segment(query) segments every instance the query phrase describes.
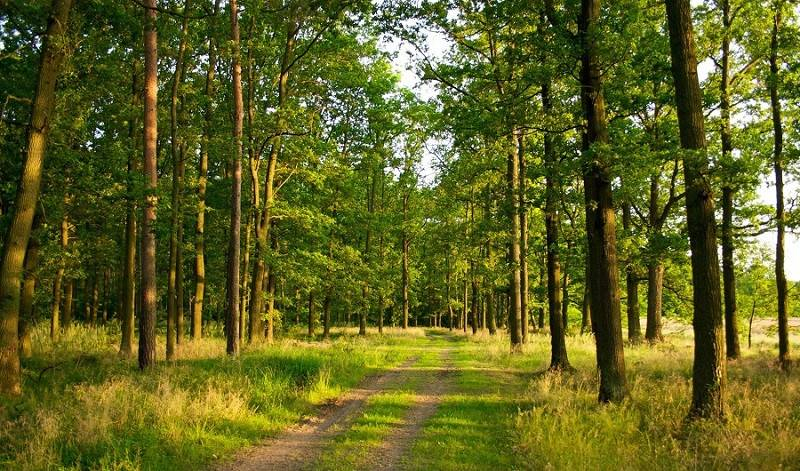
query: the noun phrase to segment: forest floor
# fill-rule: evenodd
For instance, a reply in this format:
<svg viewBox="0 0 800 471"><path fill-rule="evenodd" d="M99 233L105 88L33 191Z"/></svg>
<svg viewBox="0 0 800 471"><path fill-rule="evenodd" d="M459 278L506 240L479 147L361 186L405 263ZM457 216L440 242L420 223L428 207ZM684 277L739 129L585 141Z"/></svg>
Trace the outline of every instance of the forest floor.
<svg viewBox="0 0 800 471"><path fill-rule="evenodd" d="M331 342L308 341L298 332L272 346L247 347L238 359L224 358L224 340L215 337L181 345L181 360L140 374L132 361L120 361L115 354L115 333L99 329L76 328L55 346L49 345L42 327L34 357L25 361L25 397L0 403L0 469L102 469L329 470L637 469L800 469L800 377L797 370L788 375L775 368L775 337L768 322L754 324L753 345L748 349L746 331L742 334L743 359L728 363L728 421L685 423L691 392L691 328L673 321L665 326L666 343L625 347L631 398L620 405L597 405L593 339L573 334L566 339L574 373L548 373L549 336L534 333L523 354L509 354L507 337L418 328L358 338L352 329L337 330ZM793 328L793 352L800 352L800 326Z"/></svg>

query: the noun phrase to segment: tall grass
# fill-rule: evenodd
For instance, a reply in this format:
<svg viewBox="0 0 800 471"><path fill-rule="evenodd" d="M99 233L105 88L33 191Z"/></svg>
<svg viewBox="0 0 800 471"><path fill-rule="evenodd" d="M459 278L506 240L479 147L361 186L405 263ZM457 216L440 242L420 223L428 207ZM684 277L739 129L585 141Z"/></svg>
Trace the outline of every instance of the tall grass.
<svg viewBox="0 0 800 471"><path fill-rule="evenodd" d="M0 469L196 469L296 422L315 405L337 396L371 371L401 361L403 353L389 348L365 348L344 335L330 342L312 344L297 340L285 340L274 345L246 348L238 359L225 358L223 338L210 338L181 344L178 361L171 364L161 363L148 372L139 372L134 360L121 360L117 354L118 335L112 328L73 326L54 343L50 341L46 325L35 327L33 338L34 356L24 361L24 397L0 402Z"/></svg>

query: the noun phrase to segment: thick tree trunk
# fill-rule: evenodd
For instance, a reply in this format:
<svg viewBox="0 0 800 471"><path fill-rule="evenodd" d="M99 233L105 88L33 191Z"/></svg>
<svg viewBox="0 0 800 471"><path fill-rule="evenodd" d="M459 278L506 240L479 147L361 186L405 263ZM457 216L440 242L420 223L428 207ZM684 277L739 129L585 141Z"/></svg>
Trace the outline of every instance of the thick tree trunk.
<svg viewBox="0 0 800 471"><path fill-rule="evenodd" d="M139 324L139 341L138 362L141 370L156 364L156 339L155 335L157 303L156 250L155 224L156 220L157 193L157 95L158 91L157 62L156 0L145 0L144 36L145 66L144 93L144 139L143 168L146 190L143 205L141 255L141 277L142 303Z"/></svg>
<svg viewBox="0 0 800 471"><path fill-rule="evenodd" d="M686 187L687 224L690 238L694 311L693 322L695 341L693 377L693 396L689 416L694 417L722 417L725 411L724 400L726 376L723 339L720 282L713 195L707 178L708 168L703 118L702 97L697 72L697 66L692 29L690 0L666 0L666 6L679 125L681 146L684 150L684 179Z"/></svg>
<svg viewBox="0 0 800 471"><path fill-rule="evenodd" d="M241 188L243 144L243 100L240 55L240 39L237 0L230 0L231 16L232 66L232 79L234 107L233 128L234 154L232 164L232 178L229 241L227 260L226 293L226 352L230 355L239 355L239 321L240 254L241 246L240 238L241 220Z"/></svg>
<svg viewBox="0 0 800 471"><path fill-rule="evenodd" d="M21 288L25 254L31 233L36 206L39 195L46 145L55 102L55 87L62 60L67 49L60 41L67 27L72 0L53 0L47 28L43 41L38 80L33 101L25 158L15 200L14 209L4 242L0 267L0 395L17 395L21 393L18 330Z"/></svg>
<svg viewBox="0 0 800 471"><path fill-rule="evenodd" d="M608 135L600 67L597 49L597 24L600 12L600 0L582 0L582 11L579 26L583 49L581 73L581 94L586 126L584 138L584 156L587 162L584 171L584 187L586 195L586 224L589 250L590 286L590 297L596 343L598 369L600 373L599 401L604 402L619 402L628 395L626 379L622 337L616 249L616 226L608 159L607 152Z"/></svg>
<svg viewBox="0 0 800 471"><path fill-rule="evenodd" d="M775 6L776 10L774 14L770 51L770 69L769 86L774 138L773 161L773 167L775 178L776 204L776 232L775 271L777 291L779 363L784 370L788 370L790 363L790 350L787 307L788 296L787 283L785 272L785 229L786 225L784 203L783 158L783 127L781 115L781 105L778 90L778 76L779 72L778 55L779 39L778 35L781 24L781 12L782 2L778 1Z"/></svg>

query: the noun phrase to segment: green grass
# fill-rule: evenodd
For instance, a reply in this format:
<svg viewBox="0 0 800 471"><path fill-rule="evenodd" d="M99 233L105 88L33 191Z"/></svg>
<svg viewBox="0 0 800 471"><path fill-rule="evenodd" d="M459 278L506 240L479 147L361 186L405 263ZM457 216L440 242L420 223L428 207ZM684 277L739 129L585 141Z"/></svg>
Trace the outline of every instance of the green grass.
<svg viewBox="0 0 800 471"><path fill-rule="evenodd" d="M0 469L202 469L299 421L319 404L341 394L368 374L391 367L415 356L418 360L402 384L370 397L361 416L326 445L317 469L340 470L369 469L372 457L409 413L430 369L442 367L441 352L446 348L457 371L450 377L450 388L404 458L402 467L414 470L552 469L556 470L633 469L800 469L800 383L796 371L787 375L776 369L774 347L766 340L745 351L743 359L728 364L728 417L725 423L684 421L690 402L692 345L687 333L673 333L663 345L626 346L625 354L631 398L620 405L598 405L593 338L570 335L566 343L575 373L557 374L545 372L549 359L549 337L534 333L523 354L509 354L507 337L473 336L422 329L357 338L353 330L339 331L331 342L307 342L298 332L275 345L246 349L238 359L225 358L223 339L215 338L183 344L178 363L161 363L149 372L139 373L134 362L116 358L117 333L76 327L56 345L49 344L44 325L36 330L34 357L24 361L24 397L0 402ZM793 351L798 352L797 335L793 335Z"/></svg>
<svg viewBox="0 0 800 471"><path fill-rule="evenodd" d="M0 401L0 469L197 469L281 430L313 411L313 407L337 396L360 381L365 375L401 362L410 352L396 347L414 340L395 336L373 337L367 340L342 335L331 342L313 343L289 339L275 345L246 349L237 360L224 356L224 340L217 337L181 345L180 360L172 364L162 362L148 372L139 372L134 361L119 360L116 353L117 337L106 330L74 327L55 346L47 339L46 326L38 326L34 338L34 357L24 361L24 397Z"/></svg>

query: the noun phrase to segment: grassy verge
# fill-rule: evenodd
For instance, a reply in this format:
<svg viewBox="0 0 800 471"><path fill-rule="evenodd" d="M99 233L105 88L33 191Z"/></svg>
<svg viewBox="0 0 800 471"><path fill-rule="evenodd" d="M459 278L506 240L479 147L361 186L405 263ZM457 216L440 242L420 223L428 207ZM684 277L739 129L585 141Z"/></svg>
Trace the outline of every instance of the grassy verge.
<svg viewBox="0 0 800 471"><path fill-rule="evenodd" d="M312 411L314 406L339 395L368 374L398 363L413 351L397 347L414 342L413 338L390 335L360 339L342 334L330 342L312 343L289 339L270 346L247 348L237 360L224 357L224 339L212 338L181 345L180 360L172 364L162 363L146 373L139 372L134 361L120 360L116 353L117 334L103 329L92 329L75 326L53 346L47 338L45 326L39 326L34 337L34 356L24 361L24 397L0 402L0 469L197 469L280 430Z"/></svg>

